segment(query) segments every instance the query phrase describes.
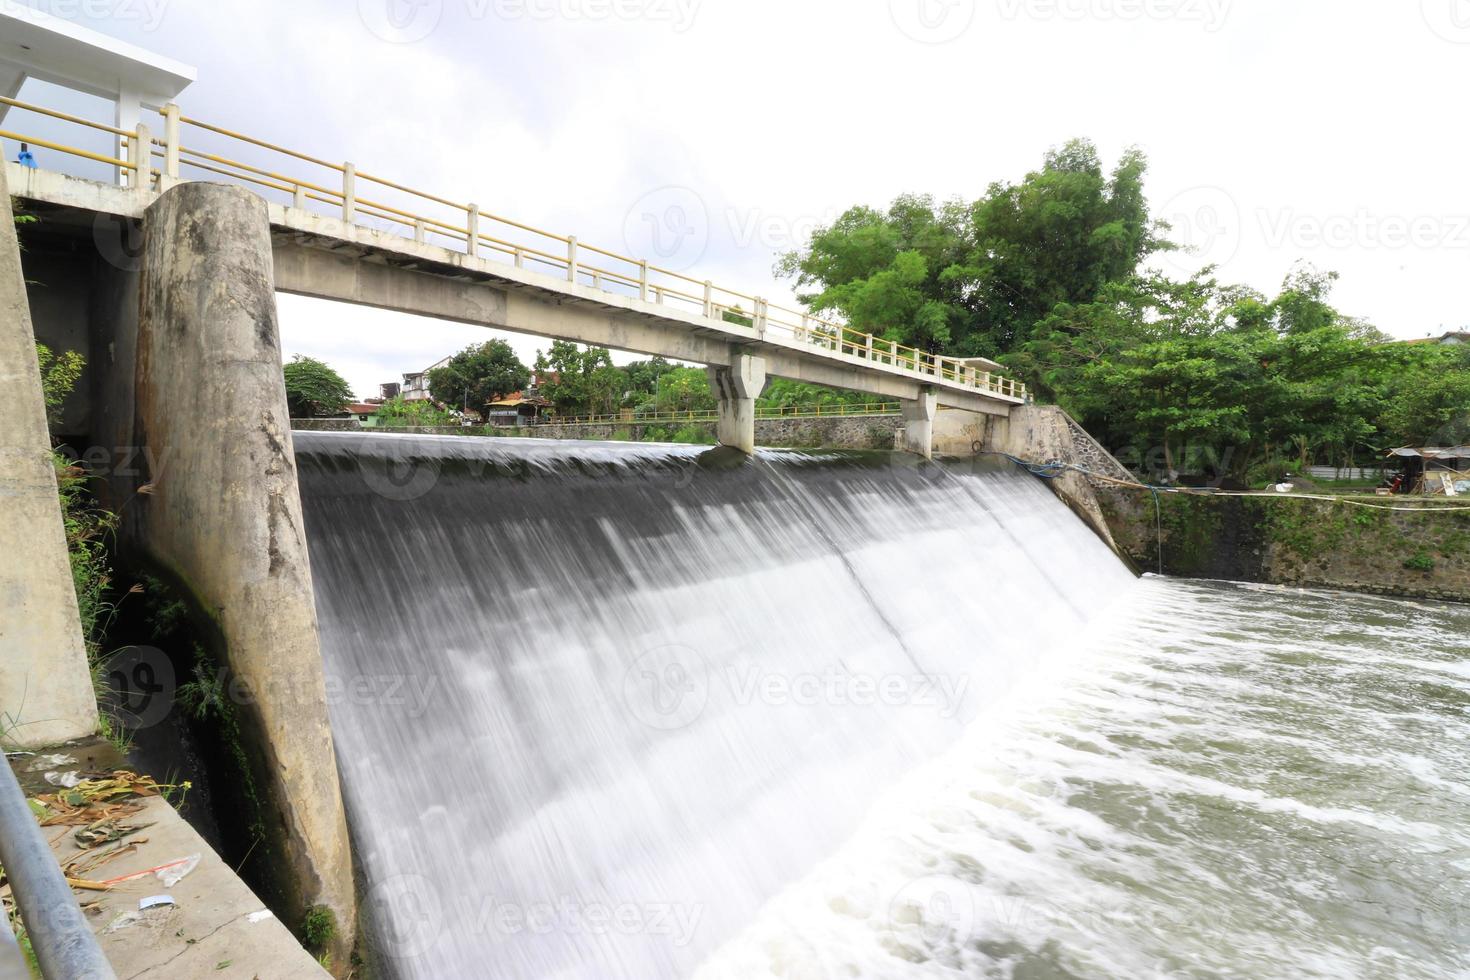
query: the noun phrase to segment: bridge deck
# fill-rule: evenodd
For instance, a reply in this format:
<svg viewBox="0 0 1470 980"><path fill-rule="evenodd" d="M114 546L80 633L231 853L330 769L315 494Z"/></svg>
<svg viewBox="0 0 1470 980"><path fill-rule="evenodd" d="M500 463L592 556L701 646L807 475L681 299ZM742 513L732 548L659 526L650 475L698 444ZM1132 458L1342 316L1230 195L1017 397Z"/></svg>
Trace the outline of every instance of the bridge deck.
<svg viewBox="0 0 1470 980"><path fill-rule="evenodd" d="M50 109L0 97L0 105L106 134L122 147L117 157L0 129L0 137L28 141L79 167L115 167L119 186L8 163L12 191L24 199L66 209L141 218L144 210L188 168L206 179L244 184L267 200L276 237L277 287L284 291L374 306L725 367L733 348L767 358L769 374L906 399L930 388L944 405L1001 415L1026 400L1024 385L993 372L996 365L932 354L817 316L586 243L360 172L354 165L329 162L181 115L176 105L160 109L164 136L157 140L143 123L130 132Z"/></svg>

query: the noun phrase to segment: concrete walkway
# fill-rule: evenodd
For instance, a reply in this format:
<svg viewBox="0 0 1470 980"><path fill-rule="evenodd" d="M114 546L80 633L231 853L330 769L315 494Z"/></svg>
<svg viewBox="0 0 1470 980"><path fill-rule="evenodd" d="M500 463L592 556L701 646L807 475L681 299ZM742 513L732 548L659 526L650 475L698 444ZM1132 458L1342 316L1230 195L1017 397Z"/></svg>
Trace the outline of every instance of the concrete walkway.
<svg viewBox="0 0 1470 980"><path fill-rule="evenodd" d="M101 946L120 979L180 980L184 978L326 978L330 976L168 802L157 796L140 800L143 809L122 819L131 826L151 825L121 839L119 844L137 843L137 848L96 867L83 876L91 881L108 881L198 855L198 864L174 884L168 886L154 873L118 882L106 891L75 890ZM41 828L62 866L85 852L75 840L76 827L52 826ZM168 896L173 902L140 910L140 902L158 896ZM36 771L23 774L29 795L36 794ZM16 770L31 768L37 756L13 759ZM55 770L74 768L58 763ZM67 753L66 747L47 751Z"/></svg>

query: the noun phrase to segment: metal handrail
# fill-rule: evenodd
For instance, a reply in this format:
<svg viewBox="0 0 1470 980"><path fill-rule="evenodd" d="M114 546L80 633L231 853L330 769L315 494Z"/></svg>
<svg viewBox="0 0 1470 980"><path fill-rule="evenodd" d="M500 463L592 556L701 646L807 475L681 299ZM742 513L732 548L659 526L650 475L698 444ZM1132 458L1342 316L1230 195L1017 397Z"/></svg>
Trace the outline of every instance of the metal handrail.
<svg viewBox="0 0 1470 980"><path fill-rule="evenodd" d="M896 402L853 404L757 407L755 413L756 420L840 418L847 417L877 417L901 414L901 403ZM684 410L636 414L610 414L575 416L559 416L549 415L538 418L534 424L576 425L581 424L643 424L665 422L713 422L718 420L718 413L707 410Z"/></svg>
<svg viewBox="0 0 1470 980"><path fill-rule="evenodd" d="M4 867L43 976L68 980L116 980L116 976L100 948L32 812L10 765L5 761L0 774L0 864Z"/></svg>
<svg viewBox="0 0 1470 980"><path fill-rule="evenodd" d="M0 103L101 131L128 140L128 159L119 159L3 130L0 136L119 167L143 184L154 144L163 147L164 167L158 175L160 189L179 179L180 166L189 166L292 196L292 206L304 208L310 200L338 209L344 222L356 223L360 215L407 227L417 242L431 235L453 241L472 257L495 251L508 255L518 268L527 260L546 265L573 284L588 282L600 290L606 283L636 291L639 299L683 304L714 320L738 307L760 337L770 334L847 359L888 367L1007 398L1026 400L1026 386L1017 381L962 364L958 358L928 352L806 311L795 310L640 259L524 223L356 169L352 163L336 163L184 115L174 103L158 109L165 121L163 140L155 140L144 124L130 132L10 98L0 98ZM308 180L183 145L179 129L187 126L329 170L329 182ZM458 212L453 222L357 195L358 184L370 184ZM486 224L497 224L528 233L553 244L520 244L489 235L483 229ZM630 266L628 271L581 262L581 254L590 253ZM679 288L686 283L702 289L702 296Z"/></svg>

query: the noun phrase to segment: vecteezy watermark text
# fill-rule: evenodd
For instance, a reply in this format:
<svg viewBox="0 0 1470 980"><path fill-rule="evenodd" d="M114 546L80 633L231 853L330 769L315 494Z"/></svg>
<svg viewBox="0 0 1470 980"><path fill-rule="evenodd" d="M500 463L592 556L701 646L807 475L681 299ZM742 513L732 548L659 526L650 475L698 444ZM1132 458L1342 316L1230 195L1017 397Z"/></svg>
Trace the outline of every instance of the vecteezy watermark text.
<svg viewBox="0 0 1470 980"><path fill-rule="evenodd" d="M1023 17L1038 20L1089 21L1119 21L1128 22L1144 20L1171 21L1200 24L1209 34L1220 30L1228 17L1233 0L996 0L1002 19L1015 20Z"/></svg>
<svg viewBox="0 0 1470 980"><path fill-rule="evenodd" d="M963 709L971 679L968 674L955 675L918 672L869 673L831 667L807 671L784 671L758 665L710 667L691 648L675 645L651 649L632 663L624 674L622 695L627 711L651 727L666 731L684 728L698 719L712 699L739 708L761 705L778 708L818 706L912 708L930 710L949 720Z"/></svg>
<svg viewBox="0 0 1470 980"><path fill-rule="evenodd" d="M405 44L424 40L437 30L444 18L446 8L454 6L473 22L493 18L505 21L612 21L665 23L677 33L684 33L693 25L701 0L357 0L359 18L370 33L384 41Z"/></svg>

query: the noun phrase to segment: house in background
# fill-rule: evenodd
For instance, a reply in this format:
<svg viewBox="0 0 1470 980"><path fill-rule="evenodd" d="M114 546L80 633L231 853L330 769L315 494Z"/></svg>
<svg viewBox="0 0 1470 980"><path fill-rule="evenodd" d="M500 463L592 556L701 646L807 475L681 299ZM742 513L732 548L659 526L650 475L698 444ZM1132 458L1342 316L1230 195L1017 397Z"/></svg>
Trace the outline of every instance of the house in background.
<svg viewBox="0 0 1470 980"><path fill-rule="evenodd" d="M539 420L543 411L550 404L532 389L503 397L487 404L486 419L488 424L506 427L513 427L534 424Z"/></svg>
<svg viewBox="0 0 1470 980"><path fill-rule="evenodd" d="M1432 336L1407 340L1402 342L1412 344L1429 344L1455 346L1470 344L1470 330L1449 331L1437 337Z"/></svg>
<svg viewBox="0 0 1470 980"><path fill-rule="evenodd" d="M447 366L452 357L446 356L423 370L416 372L404 374L400 392L401 396L407 401L429 400L431 397L428 386L428 374L435 369Z"/></svg>
<svg viewBox="0 0 1470 980"><path fill-rule="evenodd" d="M356 420L363 427L376 427L378 423L377 411L381 407L380 403L369 402L351 403L344 409L348 417Z"/></svg>

